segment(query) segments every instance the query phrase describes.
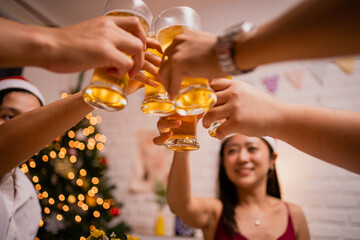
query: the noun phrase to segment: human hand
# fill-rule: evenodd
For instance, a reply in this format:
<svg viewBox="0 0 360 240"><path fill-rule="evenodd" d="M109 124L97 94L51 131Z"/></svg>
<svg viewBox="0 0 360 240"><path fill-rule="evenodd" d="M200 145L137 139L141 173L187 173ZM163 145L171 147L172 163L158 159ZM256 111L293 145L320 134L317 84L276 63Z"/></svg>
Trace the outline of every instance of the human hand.
<svg viewBox="0 0 360 240"><path fill-rule="evenodd" d="M144 83L153 87L157 87L158 86L160 81L158 75L158 69L160 65L161 61L161 58L149 52L145 52L145 62L142 68L142 70L149 72L151 75L155 77L155 79L148 77L142 72L137 73L134 77L129 80L129 84L127 88L126 94L128 95L134 92L144 86ZM156 40L149 38L147 38L147 48L150 48L155 49L161 53L162 52L161 48L159 44Z"/></svg>
<svg viewBox="0 0 360 240"><path fill-rule="evenodd" d="M215 54L214 46L217 40L217 36L213 34L195 31L189 29L185 29L180 35L176 36L173 42L165 51L163 61L160 67L159 75L162 82L169 95L170 99L173 99L179 91L181 81L183 77L201 77L210 79L227 76L226 75L219 66L217 58Z"/></svg>
<svg viewBox="0 0 360 240"><path fill-rule="evenodd" d="M217 104L207 112L203 119L203 125L206 129L214 122L218 120L226 120L216 129L216 137L222 139L232 133L239 133L251 136L267 136L275 127L280 125L280 102L249 85L244 82L225 79L217 79L209 83L216 93L217 99Z"/></svg>
<svg viewBox="0 0 360 240"><path fill-rule="evenodd" d="M181 126L181 120L179 119L173 120L175 119L170 119L166 117L161 117L157 123L157 127L160 135L154 138L153 139L153 143L156 145L163 146L161 145L166 145L167 142L173 134L171 130L169 129L173 128L177 128ZM180 115L177 116L181 117Z"/></svg>
<svg viewBox="0 0 360 240"><path fill-rule="evenodd" d="M109 74L120 78L128 72L131 78L138 73L144 63L144 52L146 45L146 35L140 24L139 20L135 17L102 16L90 20L67 27L51 29L47 28L43 31L45 38L50 47L48 55L43 54L50 57L44 60L43 66L49 70L57 72L76 72L98 67L109 67Z"/></svg>

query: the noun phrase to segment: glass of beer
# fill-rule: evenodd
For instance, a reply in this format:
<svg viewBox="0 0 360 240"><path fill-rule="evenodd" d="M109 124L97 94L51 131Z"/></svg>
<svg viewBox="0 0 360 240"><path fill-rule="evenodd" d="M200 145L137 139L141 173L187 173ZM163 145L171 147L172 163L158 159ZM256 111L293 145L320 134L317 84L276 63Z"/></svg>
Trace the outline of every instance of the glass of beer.
<svg viewBox="0 0 360 240"><path fill-rule="evenodd" d="M177 128L173 128L169 129L174 133L170 138L166 144L166 148L175 151L190 151L199 149L200 145L197 141L196 136L198 117L197 115L182 116L176 113L172 115L165 118L171 120L181 120L181 125Z"/></svg>
<svg viewBox="0 0 360 240"><path fill-rule="evenodd" d="M169 100L168 95L163 85L160 82L158 87L153 87L145 84L145 96L143 101L141 105L141 110L146 114L150 116L161 117L169 116L175 111L175 107L172 101ZM151 53L159 57L162 57L162 54L155 49L148 48L146 51ZM151 31L147 36L151 38L156 39L156 35L154 31ZM155 77L146 71L144 71L145 76L150 78L155 79Z"/></svg>
<svg viewBox="0 0 360 240"><path fill-rule="evenodd" d="M197 115L208 111L216 102L216 96L212 89L210 88L208 79L202 78L194 78L186 77L182 79L179 94L175 97L174 101L177 112L182 115ZM155 29L159 43L164 51L172 43L174 38L183 31L183 29L187 28L199 31L201 30L201 24L199 15L191 8L187 7L172 7L162 12L155 20Z"/></svg>
<svg viewBox="0 0 360 240"><path fill-rule="evenodd" d="M89 104L97 108L109 111L117 111L123 109L127 104L126 90L128 85L129 79L128 73L121 77L115 77L107 74L107 68L95 68L91 82L83 91L83 99ZM106 16L134 16L138 17L145 32L148 32L152 21L152 13L142 0L107 0L104 11Z"/></svg>

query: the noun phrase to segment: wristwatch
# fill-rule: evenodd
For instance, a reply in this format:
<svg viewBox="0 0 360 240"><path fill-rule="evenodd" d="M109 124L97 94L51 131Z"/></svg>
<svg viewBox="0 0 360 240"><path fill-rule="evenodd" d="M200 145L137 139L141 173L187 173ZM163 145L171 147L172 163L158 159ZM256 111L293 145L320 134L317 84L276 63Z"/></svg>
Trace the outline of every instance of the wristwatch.
<svg viewBox="0 0 360 240"><path fill-rule="evenodd" d="M234 38L236 37L238 38L245 34L250 32L254 29L254 25L250 22L246 21L235 25L227 29L222 33L218 35L217 41L215 45L215 50L218 61L221 68L226 74L231 75L240 75L251 71L254 69L248 70L242 70L237 67L235 63L235 53Z"/></svg>

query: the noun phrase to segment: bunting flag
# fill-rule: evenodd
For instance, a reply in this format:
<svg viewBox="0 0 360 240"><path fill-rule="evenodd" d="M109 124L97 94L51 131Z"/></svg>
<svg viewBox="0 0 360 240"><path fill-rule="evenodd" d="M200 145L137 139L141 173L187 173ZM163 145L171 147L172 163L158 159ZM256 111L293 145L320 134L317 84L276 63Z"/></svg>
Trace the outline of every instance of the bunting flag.
<svg viewBox="0 0 360 240"><path fill-rule="evenodd" d="M299 69L290 71L284 73L284 75L286 78L295 88L300 89L301 89L302 85L303 73L304 72L303 69Z"/></svg>
<svg viewBox="0 0 360 240"><path fill-rule="evenodd" d="M321 85L324 85L324 83L327 67L328 62L324 61L310 61L309 63L305 64L310 71L310 72Z"/></svg>
<svg viewBox="0 0 360 240"><path fill-rule="evenodd" d="M276 74L268 77L263 78L262 81L262 82L266 87L270 93L274 94L276 93L279 79L279 75Z"/></svg>
<svg viewBox="0 0 360 240"><path fill-rule="evenodd" d="M334 60L331 62L333 62L337 65L346 73L352 75L353 73L355 60L356 56L345 56L347 57L342 57Z"/></svg>

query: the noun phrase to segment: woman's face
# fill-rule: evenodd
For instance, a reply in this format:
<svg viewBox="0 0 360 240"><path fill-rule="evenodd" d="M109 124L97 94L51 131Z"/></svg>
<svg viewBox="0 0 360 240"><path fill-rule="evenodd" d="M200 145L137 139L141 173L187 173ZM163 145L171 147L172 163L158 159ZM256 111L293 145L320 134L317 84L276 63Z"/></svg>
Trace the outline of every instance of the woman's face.
<svg viewBox="0 0 360 240"><path fill-rule="evenodd" d="M0 107L0 124L2 124L6 121L11 119L19 115L37 108L41 106L41 105L38 99L33 95L27 92L20 92L14 91L9 93L4 97Z"/></svg>
<svg viewBox="0 0 360 240"><path fill-rule="evenodd" d="M249 137L242 135L237 135L230 138L227 142L224 148L224 153L223 164L227 175L231 182L233 182L238 188L252 188L260 184L265 183L266 185L268 171L274 163L275 158L271 159L269 149L265 142L261 139L257 137Z"/></svg>

